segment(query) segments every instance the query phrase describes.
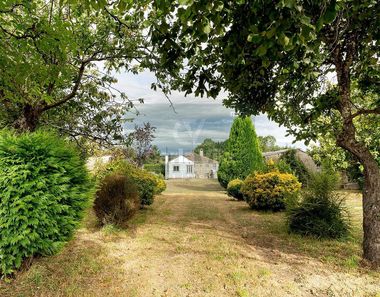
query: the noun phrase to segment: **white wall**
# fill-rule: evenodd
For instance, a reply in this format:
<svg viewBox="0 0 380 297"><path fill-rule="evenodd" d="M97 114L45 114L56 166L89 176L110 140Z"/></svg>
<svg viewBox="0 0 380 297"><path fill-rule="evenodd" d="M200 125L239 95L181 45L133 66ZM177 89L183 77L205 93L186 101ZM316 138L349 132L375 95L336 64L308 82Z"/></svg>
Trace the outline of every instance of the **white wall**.
<svg viewBox="0 0 380 297"><path fill-rule="evenodd" d="M167 175L169 179L184 178L193 178L195 177L194 168L194 162L182 156L179 156L179 157L169 162L167 167L168 171ZM193 172L191 173L187 173L187 166L189 165L193 167ZM174 171L174 166L178 166L179 167L179 171Z"/></svg>

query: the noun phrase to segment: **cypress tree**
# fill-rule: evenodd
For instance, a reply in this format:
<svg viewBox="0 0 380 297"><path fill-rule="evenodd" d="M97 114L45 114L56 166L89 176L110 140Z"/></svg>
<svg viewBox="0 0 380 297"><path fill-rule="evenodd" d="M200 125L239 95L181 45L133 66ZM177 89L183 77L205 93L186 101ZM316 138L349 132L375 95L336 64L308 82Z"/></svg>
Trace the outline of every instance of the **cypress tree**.
<svg viewBox="0 0 380 297"><path fill-rule="evenodd" d="M229 181L236 178L244 180L247 176L253 172L262 170L264 166L264 162L254 127L250 117L237 117L234 121L231 128L229 138L219 166L218 175L218 179L221 185L226 188Z"/></svg>

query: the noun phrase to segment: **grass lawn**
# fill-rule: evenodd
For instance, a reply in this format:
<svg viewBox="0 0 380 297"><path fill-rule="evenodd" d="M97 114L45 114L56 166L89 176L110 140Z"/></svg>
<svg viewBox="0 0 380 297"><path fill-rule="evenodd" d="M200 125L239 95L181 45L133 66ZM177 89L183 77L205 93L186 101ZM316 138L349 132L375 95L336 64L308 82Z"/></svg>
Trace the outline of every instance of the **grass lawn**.
<svg viewBox="0 0 380 297"><path fill-rule="evenodd" d="M240 202L230 199L218 185L216 181L204 180L168 181L168 190L156 199L154 205L139 213L132 221L128 230L120 230L111 226L100 229L95 227L93 214L90 212L74 240L67 245L58 256L36 259L30 269L18 273L15 280L0 283L0 296L182 296L380 296L379 273L367 270L361 263L361 199L358 193L347 193L347 205L352 215L353 228L351 237L344 241L320 240L287 234L284 213L261 213L250 210L245 202Z"/></svg>

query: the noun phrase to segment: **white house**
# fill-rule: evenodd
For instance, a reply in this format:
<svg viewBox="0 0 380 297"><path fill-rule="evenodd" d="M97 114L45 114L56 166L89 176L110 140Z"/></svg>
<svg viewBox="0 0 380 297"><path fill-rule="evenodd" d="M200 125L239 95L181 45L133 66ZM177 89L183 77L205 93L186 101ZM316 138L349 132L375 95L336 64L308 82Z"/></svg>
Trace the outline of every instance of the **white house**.
<svg viewBox="0 0 380 297"><path fill-rule="evenodd" d="M217 178L217 174L219 163L216 161L206 157L203 154L203 150L200 150L200 154L193 153L182 155L177 156L172 159L168 156L165 157L165 179L188 178Z"/></svg>
<svg viewBox="0 0 380 297"><path fill-rule="evenodd" d="M195 177L194 168L194 162L181 155L174 159L169 161L169 156L165 156L165 177L168 179L176 179L180 178L182 179L189 178L193 178Z"/></svg>

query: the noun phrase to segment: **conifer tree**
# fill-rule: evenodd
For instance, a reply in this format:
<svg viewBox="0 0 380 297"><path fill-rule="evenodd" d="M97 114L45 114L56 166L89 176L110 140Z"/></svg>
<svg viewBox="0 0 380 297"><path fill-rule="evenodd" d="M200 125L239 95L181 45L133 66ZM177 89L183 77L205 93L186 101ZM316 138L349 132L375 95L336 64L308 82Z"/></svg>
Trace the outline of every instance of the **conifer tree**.
<svg viewBox="0 0 380 297"><path fill-rule="evenodd" d="M264 163L262 154L259 145L258 140L252 121L250 117L237 117L234 121L231 128L229 137L225 151L222 158L218 172L218 179L221 185L226 188L230 180L238 178L244 180L251 172L263 170Z"/></svg>

